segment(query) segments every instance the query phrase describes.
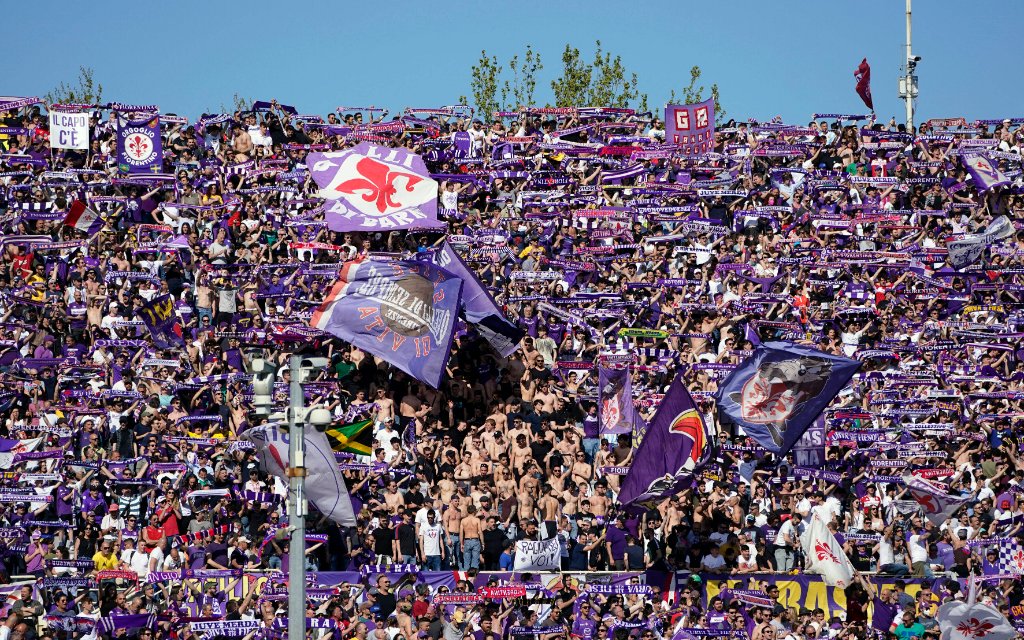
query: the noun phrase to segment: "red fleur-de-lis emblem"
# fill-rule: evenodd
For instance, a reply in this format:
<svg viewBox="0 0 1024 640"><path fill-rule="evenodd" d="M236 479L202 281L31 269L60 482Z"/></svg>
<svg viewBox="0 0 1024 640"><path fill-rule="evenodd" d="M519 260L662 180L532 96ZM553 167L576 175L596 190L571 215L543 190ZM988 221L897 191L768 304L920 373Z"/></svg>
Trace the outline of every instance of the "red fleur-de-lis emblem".
<svg viewBox="0 0 1024 640"><path fill-rule="evenodd" d="M815 545L815 551L818 561L830 561L838 564L839 560L828 545L827 543L819 541Z"/></svg>
<svg viewBox="0 0 1024 640"><path fill-rule="evenodd" d="M339 193L354 194L358 191L367 191L360 196L367 202L376 202L376 207L379 213L383 213L390 208L398 208L403 205L393 198L398 193L394 183L397 178L402 177L406 178L405 192L412 192L415 185L424 178L411 173L392 171L389 165L370 158L364 158L358 161L356 168L362 178L355 178L344 181L335 188Z"/></svg>
<svg viewBox="0 0 1024 640"><path fill-rule="evenodd" d="M149 141L145 136L136 135L129 138L129 149L135 157L141 158L148 153Z"/></svg>
<svg viewBox="0 0 1024 640"><path fill-rule="evenodd" d="M994 629L994 625L990 622L981 622L976 618L972 618L968 620L960 622L957 626L957 631L965 636L975 638L984 638Z"/></svg>
<svg viewBox="0 0 1024 640"><path fill-rule="evenodd" d="M1012 560L1017 569L1024 574L1024 550L1018 549L1012 556Z"/></svg>

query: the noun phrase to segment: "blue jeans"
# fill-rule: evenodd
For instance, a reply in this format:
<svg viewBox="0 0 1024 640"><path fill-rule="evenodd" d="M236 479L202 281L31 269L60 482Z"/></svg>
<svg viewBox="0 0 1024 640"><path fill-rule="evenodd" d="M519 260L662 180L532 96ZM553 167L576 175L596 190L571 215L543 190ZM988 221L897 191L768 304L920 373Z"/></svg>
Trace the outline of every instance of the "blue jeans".
<svg viewBox="0 0 1024 640"><path fill-rule="evenodd" d="M601 441L600 438L582 438L582 445L588 464L592 463L597 452L600 448Z"/></svg>
<svg viewBox="0 0 1024 640"><path fill-rule="evenodd" d="M463 541L463 555L460 565L461 571L467 571L470 569L475 569L479 570L480 564L480 556L482 547L479 539L468 539Z"/></svg>
<svg viewBox="0 0 1024 640"><path fill-rule="evenodd" d="M886 564L879 567L878 573L895 575L900 576L905 576L910 573L910 569L905 564L899 563L893 563L891 564Z"/></svg>
<svg viewBox="0 0 1024 640"><path fill-rule="evenodd" d="M402 560L402 564L416 564L417 557L414 555L404 555L403 553Z"/></svg>
<svg viewBox="0 0 1024 640"><path fill-rule="evenodd" d="M459 546L459 534L449 534L449 539L448 554L444 560L447 569L460 570L461 560L462 555Z"/></svg>
<svg viewBox="0 0 1024 640"><path fill-rule="evenodd" d="M442 559L440 555L428 555L425 559L425 564L424 568L429 571L440 571L442 563Z"/></svg>

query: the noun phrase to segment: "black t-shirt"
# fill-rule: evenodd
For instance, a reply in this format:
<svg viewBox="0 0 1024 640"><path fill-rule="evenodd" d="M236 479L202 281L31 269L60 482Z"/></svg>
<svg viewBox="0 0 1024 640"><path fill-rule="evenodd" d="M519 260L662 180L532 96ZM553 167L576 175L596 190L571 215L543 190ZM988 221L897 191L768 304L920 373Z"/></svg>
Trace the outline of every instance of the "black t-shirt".
<svg viewBox="0 0 1024 640"><path fill-rule="evenodd" d="M416 539L414 526L402 523L396 528L396 534L399 544L399 549L403 555L412 556L416 555Z"/></svg>
<svg viewBox="0 0 1024 640"><path fill-rule="evenodd" d="M376 602L380 609L380 615L383 619L387 619L395 610L397 602L395 594L392 592L387 594L381 593L376 597Z"/></svg>
<svg viewBox="0 0 1024 640"><path fill-rule="evenodd" d="M543 462L548 453L553 449L553 445L548 440L534 441L529 445L531 450L532 457L540 464L543 464Z"/></svg>
<svg viewBox="0 0 1024 640"><path fill-rule="evenodd" d="M393 547L392 542L394 538L394 529L381 527L373 532L372 536L374 540L374 552L378 555L385 555L390 556L393 552Z"/></svg>

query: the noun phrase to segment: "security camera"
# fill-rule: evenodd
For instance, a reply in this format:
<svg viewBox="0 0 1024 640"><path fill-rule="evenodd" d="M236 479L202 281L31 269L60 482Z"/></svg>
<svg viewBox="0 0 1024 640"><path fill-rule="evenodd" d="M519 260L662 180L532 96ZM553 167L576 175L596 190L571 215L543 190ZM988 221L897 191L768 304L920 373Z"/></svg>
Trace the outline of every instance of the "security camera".
<svg viewBox="0 0 1024 640"><path fill-rule="evenodd" d="M916 63L920 62L922 60L921 56L912 56L910 59L911 62Z"/></svg>

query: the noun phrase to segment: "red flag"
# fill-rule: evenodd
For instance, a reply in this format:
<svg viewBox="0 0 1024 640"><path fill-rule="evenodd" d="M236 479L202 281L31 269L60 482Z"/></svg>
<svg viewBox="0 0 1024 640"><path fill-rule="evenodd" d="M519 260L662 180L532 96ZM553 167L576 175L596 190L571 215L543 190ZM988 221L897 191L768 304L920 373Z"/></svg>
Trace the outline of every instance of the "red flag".
<svg viewBox="0 0 1024 640"><path fill-rule="evenodd" d="M874 110L870 86L870 67L865 57L862 61L854 74L857 79L856 91L868 108L873 112Z"/></svg>

